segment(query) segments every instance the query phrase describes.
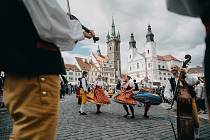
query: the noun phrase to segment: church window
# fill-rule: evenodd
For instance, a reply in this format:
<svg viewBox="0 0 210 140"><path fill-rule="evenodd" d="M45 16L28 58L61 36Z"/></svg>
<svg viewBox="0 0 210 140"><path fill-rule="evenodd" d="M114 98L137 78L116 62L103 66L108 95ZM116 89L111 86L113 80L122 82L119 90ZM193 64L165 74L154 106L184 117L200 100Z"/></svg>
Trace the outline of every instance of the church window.
<svg viewBox="0 0 210 140"><path fill-rule="evenodd" d="M110 50L111 52L111 48L110 46Z"/></svg>
<svg viewBox="0 0 210 140"><path fill-rule="evenodd" d="M149 51L148 49L148 53L149 55Z"/></svg>
<svg viewBox="0 0 210 140"><path fill-rule="evenodd" d="M139 63L137 63L137 69L139 69Z"/></svg>

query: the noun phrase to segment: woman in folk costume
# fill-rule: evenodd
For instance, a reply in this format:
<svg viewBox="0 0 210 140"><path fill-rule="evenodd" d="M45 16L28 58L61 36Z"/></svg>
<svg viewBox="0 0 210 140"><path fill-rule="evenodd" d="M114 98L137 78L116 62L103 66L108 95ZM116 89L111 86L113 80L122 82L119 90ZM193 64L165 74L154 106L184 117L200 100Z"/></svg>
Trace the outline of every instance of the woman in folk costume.
<svg viewBox="0 0 210 140"><path fill-rule="evenodd" d="M123 104L123 106L127 114L123 116L127 118L130 114L128 110L127 104L128 105L130 109L132 114L131 118L134 118L134 110L133 105L136 105L138 102L134 99L132 98L133 94L134 86L133 82L129 81L131 79L130 76L126 75L123 75L122 80L121 89L120 93L116 96L114 97L115 101L121 104Z"/></svg>
<svg viewBox="0 0 210 140"><path fill-rule="evenodd" d="M101 107L101 105L108 104L110 104L110 102L108 98L105 94L104 89L105 88L104 81L103 82L102 78L100 74L97 79L94 83L94 87L93 91L94 97L94 103L96 103L97 110L96 113L97 114L101 113L100 109Z"/></svg>

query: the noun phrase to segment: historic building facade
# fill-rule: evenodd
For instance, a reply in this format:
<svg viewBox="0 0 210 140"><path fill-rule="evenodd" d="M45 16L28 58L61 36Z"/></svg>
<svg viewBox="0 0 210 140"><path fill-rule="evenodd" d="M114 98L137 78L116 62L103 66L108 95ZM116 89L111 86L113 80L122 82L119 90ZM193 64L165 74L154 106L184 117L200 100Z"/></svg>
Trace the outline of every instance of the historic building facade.
<svg viewBox="0 0 210 140"><path fill-rule="evenodd" d="M152 32L151 27L149 24L147 31L146 38L146 42L144 46L144 50L143 52L139 52L138 48L137 48L135 39L134 38L134 34L132 33L130 37L128 53L128 73L132 78L137 80L137 82L143 82L152 83L150 84L151 86L158 85L164 85L166 81L171 75L170 73L170 69L171 65L175 64L179 66L181 66L182 62L171 55L169 55L161 56L157 54L157 46L155 41L154 40L154 35Z"/></svg>

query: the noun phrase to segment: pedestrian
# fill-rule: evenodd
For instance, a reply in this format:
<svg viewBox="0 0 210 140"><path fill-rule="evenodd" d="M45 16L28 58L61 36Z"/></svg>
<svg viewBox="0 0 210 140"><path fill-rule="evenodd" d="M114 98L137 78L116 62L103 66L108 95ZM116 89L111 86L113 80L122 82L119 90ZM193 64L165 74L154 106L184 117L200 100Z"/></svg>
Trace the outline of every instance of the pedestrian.
<svg viewBox="0 0 210 140"><path fill-rule="evenodd" d="M198 110L201 114L202 111L204 114L207 113L205 103L205 91L204 87L205 89L203 81L199 81L197 85L195 86L196 98Z"/></svg>
<svg viewBox="0 0 210 140"><path fill-rule="evenodd" d="M63 61L60 50L65 49L73 49L75 42L81 41L85 37L89 38L93 37L94 33L83 32L81 24L75 20L70 22L70 19L60 6L56 0L6 0L1 3L3 9L1 9L5 16L1 17L5 24L1 34L8 38L1 40L1 52L4 52L0 56L0 70L5 71L6 77L4 84L4 91L3 96L5 105L13 120L13 130L10 139L13 140L55 140L57 125L59 114L59 99L60 83L59 74L65 74L65 70Z"/></svg>
<svg viewBox="0 0 210 140"><path fill-rule="evenodd" d="M118 78L116 86L116 90L117 92L121 90L121 80L119 79Z"/></svg>
<svg viewBox="0 0 210 140"><path fill-rule="evenodd" d="M133 80L134 86L134 91L136 92L140 91L139 90L138 84L137 84L135 79Z"/></svg>
<svg viewBox="0 0 210 140"><path fill-rule="evenodd" d="M126 117L127 119L130 114L128 109L128 105L129 106L131 113L131 117L129 118L133 119L135 117L134 114L134 110L133 105L136 105L138 103L135 99L134 100L132 96L134 95L132 91L134 90L134 85L132 81L130 81L131 77L126 74L124 75L122 75L121 90L118 95L117 94L114 98L114 102L115 101L118 103L123 104L124 110L125 108L126 114L124 115L125 119Z"/></svg>
<svg viewBox="0 0 210 140"><path fill-rule="evenodd" d="M105 90L106 86L103 80L102 79L101 75L98 75L97 79L94 83L93 88L94 99L93 99L96 104L97 109L96 114L100 114L102 112L100 111L101 105L110 104L110 102L106 94L105 95Z"/></svg>
<svg viewBox="0 0 210 140"><path fill-rule="evenodd" d="M210 1L208 0L171 0L167 0L167 7L169 11L174 12L178 14L184 15L192 17L200 17L200 18L202 22L205 27L206 31L206 37L205 39L206 47L204 59L205 77L206 83L205 88L206 86L206 93L208 110L210 110L210 63L208 62L210 59L210 19ZM210 112L209 114L209 120L210 118Z"/></svg>

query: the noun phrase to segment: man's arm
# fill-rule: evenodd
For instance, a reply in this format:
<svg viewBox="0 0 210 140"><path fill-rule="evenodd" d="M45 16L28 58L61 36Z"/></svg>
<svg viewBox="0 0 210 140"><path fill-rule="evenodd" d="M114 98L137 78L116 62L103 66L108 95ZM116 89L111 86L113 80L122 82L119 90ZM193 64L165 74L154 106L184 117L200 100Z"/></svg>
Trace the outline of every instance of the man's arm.
<svg viewBox="0 0 210 140"><path fill-rule="evenodd" d="M22 0L28 11L36 28L40 38L46 41L53 43L58 47L62 49L65 49L72 50L76 41L78 41L84 39L84 37L81 25L78 20L70 20L70 19L66 13L65 13L56 0Z"/></svg>
<svg viewBox="0 0 210 140"><path fill-rule="evenodd" d="M169 81L167 81L164 91L164 97L167 99L173 99L173 95L171 85Z"/></svg>
<svg viewBox="0 0 210 140"><path fill-rule="evenodd" d="M189 74L185 74L186 77L185 80L188 85L191 86L195 85L198 81L198 78L194 77L193 76Z"/></svg>

